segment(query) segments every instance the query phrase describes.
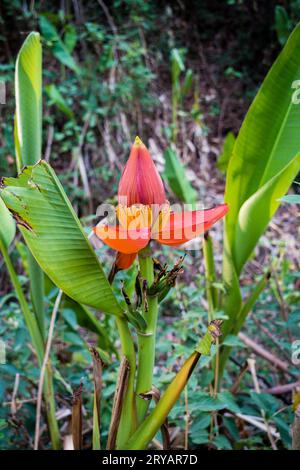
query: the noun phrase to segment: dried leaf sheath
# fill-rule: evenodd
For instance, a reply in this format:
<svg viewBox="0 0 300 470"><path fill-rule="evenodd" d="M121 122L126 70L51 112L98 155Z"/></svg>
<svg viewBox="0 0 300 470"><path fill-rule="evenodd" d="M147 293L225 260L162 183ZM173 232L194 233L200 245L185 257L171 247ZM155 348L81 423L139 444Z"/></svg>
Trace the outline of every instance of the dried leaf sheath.
<svg viewBox="0 0 300 470"><path fill-rule="evenodd" d="M161 432L163 444L163 449L166 450L170 450L171 448L170 436L168 426L168 421L167 417L165 421L161 426ZM159 402L161 395L159 390L154 386L153 386L151 390L149 392L142 394L139 396L146 400L150 400L153 398L156 404Z"/></svg>
<svg viewBox="0 0 300 470"><path fill-rule="evenodd" d="M82 449L82 393L83 385L81 384L74 392L72 399L72 434L73 440L74 450L78 450Z"/></svg>
<svg viewBox="0 0 300 470"><path fill-rule="evenodd" d="M122 406L127 388L128 384L129 375L130 367L129 362L124 355L121 361L114 399L113 405L111 421L109 431L107 445L107 450L111 450L115 449L117 433L120 420L121 416Z"/></svg>

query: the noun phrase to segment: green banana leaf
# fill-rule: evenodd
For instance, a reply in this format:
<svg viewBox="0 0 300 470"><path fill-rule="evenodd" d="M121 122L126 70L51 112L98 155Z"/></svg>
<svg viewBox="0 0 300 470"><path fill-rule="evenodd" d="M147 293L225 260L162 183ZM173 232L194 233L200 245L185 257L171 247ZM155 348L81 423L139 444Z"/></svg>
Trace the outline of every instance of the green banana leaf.
<svg viewBox="0 0 300 470"><path fill-rule="evenodd" d="M15 132L17 159L17 163L19 172L23 165L31 165L36 163L41 157L42 119L42 52L39 33L33 32L28 35L21 48L16 61L15 81L16 103Z"/></svg>
<svg viewBox="0 0 300 470"><path fill-rule="evenodd" d="M217 162L217 167L221 172L225 174L227 170L228 166L232 153L235 142L235 136L232 132L228 132L224 140L223 147L222 151Z"/></svg>
<svg viewBox="0 0 300 470"><path fill-rule="evenodd" d="M92 248L76 215L59 181L51 167L44 161L40 161L36 165L25 168L18 178L3 178L4 187L1 191L1 196L9 210L13 213L28 246L38 263L52 281L70 297L78 302L115 315L122 315L122 309L117 300L105 275L101 265Z"/></svg>
<svg viewBox="0 0 300 470"><path fill-rule="evenodd" d="M240 216L240 211L245 202L276 176L276 197L278 198L284 195L300 167L298 153L300 149L299 135L300 125L300 106L294 102L293 97L294 90L292 86L294 81L300 76L300 25L298 25L291 35L286 45L273 65L247 114L233 149L233 153L229 163L227 175L225 199L230 206L230 210L226 218L226 233L231 249L234 253L238 253L239 234L243 229L242 225L245 219L245 208ZM264 224L257 223L252 227L251 234L246 234L247 239L251 238L250 242L244 239L243 243L248 245L248 249L243 249L243 254L238 261L239 271L250 255L252 250L265 228L267 222L273 215L279 204L278 200L271 202L275 196L268 186L269 190L265 190L264 198L258 195L251 202L260 198L261 211L265 210L268 216ZM283 171L292 161L296 162L292 165L293 171ZM280 174L280 183L278 180Z"/></svg>
<svg viewBox="0 0 300 470"><path fill-rule="evenodd" d="M286 192L300 168L300 143L299 139L300 125L300 107L295 96L295 82L300 78L300 25L298 25L291 35L287 43L270 70L262 85L247 114L235 143L228 167L226 183L225 200L229 205L230 209L225 221L223 271L223 279L227 291L222 306L230 320L224 323L223 335L230 330L242 307L242 300L239 285L239 277L243 267L251 255L257 243L280 204L280 199Z"/></svg>
<svg viewBox="0 0 300 470"><path fill-rule="evenodd" d="M296 157L282 170L273 177L249 198L240 209L235 234L235 241L233 247L233 257L238 274L247 260L249 255L253 250L258 240L259 235L265 231L269 221L273 216L279 205L278 199L287 191L293 179L300 169L300 152Z"/></svg>
<svg viewBox="0 0 300 470"><path fill-rule="evenodd" d="M4 203L0 197L0 236L6 248L8 248L12 242L15 236L16 229L16 225L14 220Z"/></svg>
<svg viewBox="0 0 300 470"><path fill-rule="evenodd" d="M19 52L16 63L15 78L16 109L15 120L15 146L18 172L25 165L35 164L41 157L42 133L42 51L39 32L31 32L25 40ZM42 271L31 254L29 252L28 261L29 267L30 289L32 302L42 336L45 337L44 306L44 277Z"/></svg>

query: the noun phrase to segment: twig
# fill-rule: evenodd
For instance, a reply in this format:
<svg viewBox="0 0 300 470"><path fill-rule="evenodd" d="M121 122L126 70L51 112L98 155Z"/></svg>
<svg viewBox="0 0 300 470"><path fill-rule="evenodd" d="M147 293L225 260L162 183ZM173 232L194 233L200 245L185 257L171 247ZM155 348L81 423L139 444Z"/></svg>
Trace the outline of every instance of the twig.
<svg viewBox="0 0 300 470"><path fill-rule="evenodd" d="M275 395L285 394L283 393L291 392L299 387L300 389L300 381L299 381L288 384L280 385L274 387L268 388L262 390L263 393L267 393Z"/></svg>
<svg viewBox="0 0 300 470"><path fill-rule="evenodd" d="M36 415L35 433L34 446L34 450L38 450L39 439L40 435L40 423L41 413L42 397L44 381L45 373L47 365L49 358L52 341L54 330L55 322L62 295L62 291L60 290L57 296L53 309L50 322L49 330L45 352L40 374L37 398Z"/></svg>
<svg viewBox="0 0 300 470"><path fill-rule="evenodd" d="M289 358L289 356L285 350L281 345L279 340L269 331L269 329L262 325L258 319L254 317L253 316L253 320L255 324L259 327L264 334L270 338L270 339L279 350L283 353L288 360Z"/></svg>
<svg viewBox="0 0 300 470"><path fill-rule="evenodd" d="M17 406L16 397L19 386L20 378L20 374L18 373L16 373L14 385L12 397L11 404L11 414L14 416L16 414L17 410Z"/></svg>
<svg viewBox="0 0 300 470"><path fill-rule="evenodd" d="M50 125L48 129L47 142L44 158L46 162L49 162L50 158L52 145L53 141L54 133L54 126L52 125Z"/></svg>
<svg viewBox="0 0 300 470"><path fill-rule="evenodd" d="M267 350L250 338L243 333L241 331L238 335L240 339L258 355L265 359L273 365L288 374L294 376L294 374L293 373L289 371L289 366L287 362L283 361Z"/></svg>
<svg viewBox="0 0 300 470"><path fill-rule="evenodd" d="M15 402L16 406L21 405L28 403L34 403L38 400L35 398L32 398L28 399L20 400L16 399ZM12 399L11 401L7 401L2 403L2 406L12 406L13 402Z"/></svg>
<svg viewBox="0 0 300 470"><path fill-rule="evenodd" d="M215 365L214 384L214 397L216 397L218 392L219 378L219 366L220 360L219 343L219 339L217 336L216 341L216 358Z"/></svg>
<svg viewBox="0 0 300 470"><path fill-rule="evenodd" d="M188 450L188 443L189 425L189 415L188 396L188 387L187 384L184 390L185 406L185 431L184 450Z"/></svg>
<svg viewBox="0 0 300 470"><path fill-rule="evenodd" d="M230 390L230 391L232 394L236 394L238 390L243 377L248 370L248 364L246 361L245 363L242 367L235 381Z"/></svg>
<svg viewBox="0 0 300 470"><path fill-rule="evenodd" d="M255 363L255 359L249 357L248 362L249 368L251 372L254 386L256 393L261 393L259 384L258 379L256 373ZM270 426L266 417L265 409L261 409L260 412L265 424L266 430L271 446L273 450L277 450L277 447L275 442L271 431Z"/></svg>
<svg viewBox="0 0 300 470"><path fill-rule="evenodd" d="M117 36L118 34L118 32L113 20L112 16L111 16L109 11L106 5L105 4L102 0L97 0L104 13L104 14L106 17L110 27L114 35Z"/></svg>
<svg viewBox="0 0 300 470"><path fill-rule="evenodd" d="M261 422L260 418L246 415L240 413L236 413L230 412L232 415L237 417L242 420L251 424L261 430L265 432L267 432L267 430L266 425L262 422ZM280 437L279 433L271 426L269 426L269 430L273 437L278 438ZM229 413L225 413L224 417L229 415Z"/></svg>

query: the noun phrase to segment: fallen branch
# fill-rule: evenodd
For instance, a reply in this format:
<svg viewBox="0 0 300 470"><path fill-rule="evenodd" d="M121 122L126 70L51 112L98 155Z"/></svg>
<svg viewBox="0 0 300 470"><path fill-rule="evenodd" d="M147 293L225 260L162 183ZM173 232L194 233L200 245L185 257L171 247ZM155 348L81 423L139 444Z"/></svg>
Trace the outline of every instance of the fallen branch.
<svg viewBox="0 0 300 470"><path fill-rule="evenodd" d="M238 336L247 346L253 350L253 352L263 358L269 362L274 366L280 369L286 373L294 377L293 373L289 371L289 364L286 362L280 359L247 336L243 333L241 331L238 335Z"/></svg>
<svg viewBox="0 0 300 470"><path fill-rule="evenodd" d="M296 389L299 387L300 389L300 381L299 381L288 384L280 385L271 388L267 388L262 390L263 393L267 393L275 395L278 395L294 391Z"/></svg>
<svg viewBox="0 0 300 470"><path fill-rule="evenodd" d="M224 417L231 415L235 416L244 421L267 433L269 432L273 437L277 439L280 438L280 435L272 425L267 427L263 421L262 423L262 418L255 417L238 413L234 413L230 412L232 413L225 413Z"/></svg>

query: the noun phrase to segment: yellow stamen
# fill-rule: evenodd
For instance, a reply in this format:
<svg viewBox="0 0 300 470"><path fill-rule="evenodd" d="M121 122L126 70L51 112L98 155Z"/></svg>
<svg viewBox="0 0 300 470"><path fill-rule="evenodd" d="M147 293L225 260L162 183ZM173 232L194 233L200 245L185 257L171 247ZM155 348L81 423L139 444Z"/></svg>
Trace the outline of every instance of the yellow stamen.
<svg viewBox="0 0 300 470"><path fill-rule="evenodd" d="M125 228L135 230L145 228L150 228L152 224L152 214L151 207L146 205L139 204L128 207L124 205L119 204L116 210L117 212L117 216L121 225Z"/></svg>
<svg viewBox="0 0 300 470"><path fill-rule="evenodd" d="M134 143L135 146L139 146L143 145L143 143L141 139L137 136L136 137Z"/></svg>
<svg viewBox="0 0 300 470"><path fill-rule="evenodd" d="M129 207L125 205L119 204L116 209L117 217L121 226L129 230L137 230L147 228L149 228L153 234L158 234L163 228L169 220L170 212L170 206L168 202L157 208L157 212L152 210L151 206L139 204L133 205Z"/></svg>
<svg viewBox="0 0 300 470"><path fill-rule="evenodd" d="M168 221L170 217L170 206L168 202L167 202L160 207L160 211L158 217L153 221L152 230L152 235L154 236L158 234L164 227Z"/></svg>

